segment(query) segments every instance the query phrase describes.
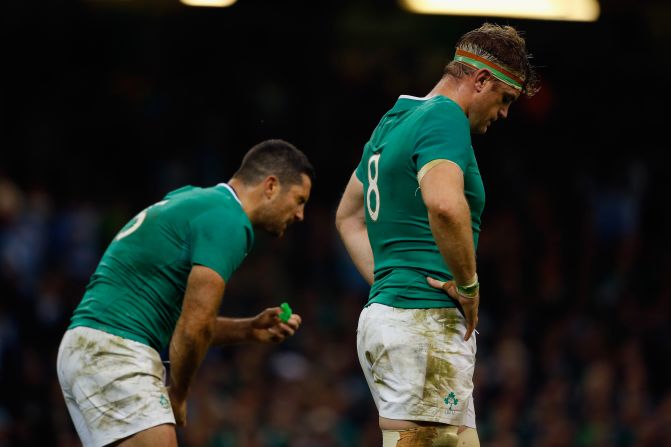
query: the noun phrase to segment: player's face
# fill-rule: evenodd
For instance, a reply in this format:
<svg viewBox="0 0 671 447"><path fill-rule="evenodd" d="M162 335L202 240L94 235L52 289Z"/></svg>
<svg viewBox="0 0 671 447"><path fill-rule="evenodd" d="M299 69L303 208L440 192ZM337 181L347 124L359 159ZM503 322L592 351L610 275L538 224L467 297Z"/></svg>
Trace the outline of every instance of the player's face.
<svg viewBox="0 0 671 447"><path fill-rule="evenodd" d="M484 134L488 129L491 123L501 118L507 118L510 105L519 97L520 92L512 87L494 78L490 78L486 83L482 91L478 93L477 99L473 103L469 115L470 126L473 133Z"/></svg>
<svg viewBox="0 0 671 447"><path fill-rule="evenodd" d="M307 175L301 174L302 183L282 187L269 206L268 216L264 228L272 234L281 237L284 233L289 225L296 221L302 221L304 217L304 208L309 198L311 187L311 180Z"/></svg>

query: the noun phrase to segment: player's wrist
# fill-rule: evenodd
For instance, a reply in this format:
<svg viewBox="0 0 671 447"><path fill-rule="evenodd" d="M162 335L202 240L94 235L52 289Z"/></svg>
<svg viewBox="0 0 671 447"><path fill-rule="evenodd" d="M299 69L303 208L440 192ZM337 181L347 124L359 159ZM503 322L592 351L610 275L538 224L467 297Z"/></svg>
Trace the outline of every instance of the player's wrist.
<svg viewBox="0 0 671 447"><path fill-rule="evenodd" d="M259 329L257 327L257 317L250 317L248 318L242 318L238 320L239 330L242 342L249 342L258 341L258 333Z"/></svg>
<svg viewBox="0 0 671 447"><path fill-rule="evenodd" d="M462 296L468 298L474 298L479 295L479 282L477 272L470 282L466 284L462 285L457 284L456 287L457 293Z"/></svg>

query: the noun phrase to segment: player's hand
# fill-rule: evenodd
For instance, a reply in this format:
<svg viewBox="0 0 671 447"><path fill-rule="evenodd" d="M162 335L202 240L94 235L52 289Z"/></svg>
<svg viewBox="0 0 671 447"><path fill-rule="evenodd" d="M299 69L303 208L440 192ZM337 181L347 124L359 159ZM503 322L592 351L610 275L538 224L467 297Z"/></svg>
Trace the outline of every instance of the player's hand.
<svg viewBox="0 0 671 447"><path fill-rule="evenodd" d="M178 396L173 387L168 387L168 392L171 405L177 426L186 426L187 408L186 397L182 397Z"/></svg>
<svg viewBox="0 0 671 447"><path fill-rule="evenodd" d="M265 343L276 343L284 341L288 337L294 335L300 325L302 320L300 315L293 313L286 323L281 320L279 316L282 311L280 307L273 307L265 310L252 319L251 325L252 325L251 337L253 341Z"/></svg>
<svg viewBox="0 0 671 447"><path fill-rule="evenodd" d="M427 282L433 287L442 290L455 300L457 300L463 309L467 324L467 330L464 339L466 342L470 338L476 327L478 322L479 294L472 298L463 296L457 292L455 281L441 281L427 276Z"/></svg>

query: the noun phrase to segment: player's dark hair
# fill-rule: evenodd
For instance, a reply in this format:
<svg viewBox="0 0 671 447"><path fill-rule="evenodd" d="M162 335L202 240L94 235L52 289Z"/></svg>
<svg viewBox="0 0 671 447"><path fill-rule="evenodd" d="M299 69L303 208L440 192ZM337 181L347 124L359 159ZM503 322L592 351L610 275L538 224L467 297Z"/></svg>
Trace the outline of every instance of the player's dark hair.
<svg viewBox="0 0 671 447"><path fill-rule="evenodd" d="M315 172L306 155L291 144L281 139L271 139L262 142L251 148L243 158L240 168L233 176L246 184L255 184L270 175L276 175L282 184L302 184L301 174L306 174L314 183Z"/></svg>

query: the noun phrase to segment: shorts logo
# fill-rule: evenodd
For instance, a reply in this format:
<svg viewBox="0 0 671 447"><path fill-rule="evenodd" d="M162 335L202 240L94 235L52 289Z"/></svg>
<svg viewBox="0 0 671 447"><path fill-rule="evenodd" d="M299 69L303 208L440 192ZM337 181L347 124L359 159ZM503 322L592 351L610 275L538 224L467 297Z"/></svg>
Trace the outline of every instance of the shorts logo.
<svg viewBox="0 0 671 447"><path fill-rule="evenodd" d="M444 399L444 403L449 406L448 410L451 412L454 412L454 408L452 407L456 407L459 401L456 397L454 393L455 392L450 392L446 398Z"/></svg>
<svg viewBox="0 0 671 447"><path fill-rule="evenodd" d="M166 395L161 394L159 401L160 405L164 408L168 409L170 405L168 399L164 396Z"/></svg>

